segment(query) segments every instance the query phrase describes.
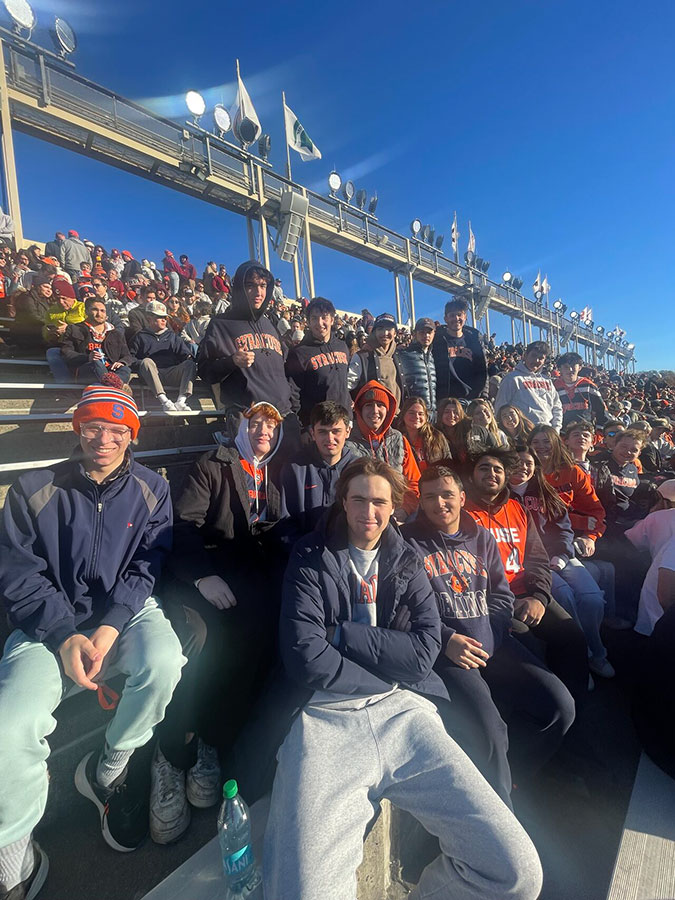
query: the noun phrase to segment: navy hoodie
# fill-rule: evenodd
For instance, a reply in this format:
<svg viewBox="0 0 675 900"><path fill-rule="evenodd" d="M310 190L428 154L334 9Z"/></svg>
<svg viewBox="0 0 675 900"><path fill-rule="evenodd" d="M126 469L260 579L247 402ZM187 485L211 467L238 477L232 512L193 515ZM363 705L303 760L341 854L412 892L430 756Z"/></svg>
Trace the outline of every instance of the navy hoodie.
<svg viewBox="0 0 675 900"><path fill-rule="evenodd" d="M328 342L323 342L315 338L310 331L304 338L300 344L289 351L286 366L286 370L294 395L292 399L293 408L298 414L303 425L308 425L311 411L316 404L329 400L339 403L350 412L352 400L347 387L347 375L349 364L349 358L346 344L332 335Z"/></svg>
<svg viewBox="0 0 675 900"><path fill-rule="evenodd" d="M144 328L132 338L129 348L134 358L138 361L148 358L152 359L159 369L172 367L181 363L187 359L192 358L186 342L179 337L172 329L166 329L158 334Z"/></svg>
<svg viewBox="0 0 675 900"><path fill-rule="evenodd" d="M457 633L474 638L490 656L498 649L509 629L513 613L514 597L508 585L495 539L466 512L461 511L459 532L452 537L436 529L420 509L416 521L401 527L401 533L422 559L439 607L441 618L442 654L451 636Z"/></svg>
<svg viewBox="0 0 675 900"><path fill-rule="evenodd" d="M233 406L245 409L256 402L266 401L274 405L284 417L291 411L291 393L284 366L284 350L276 330L265 314L272 297L274 281L271 273L266 271L268 282L266 297L260 309L253 310L246 296L244 285L247 272L252 268L264 268L254 260L239 265L233 279L231 305L225 313L212 317L198 351L198 375L209 384L221 383L221 405L225 408ZM238 367L231 357L240 350L255 352L255 360L249 368Z"/></svg>

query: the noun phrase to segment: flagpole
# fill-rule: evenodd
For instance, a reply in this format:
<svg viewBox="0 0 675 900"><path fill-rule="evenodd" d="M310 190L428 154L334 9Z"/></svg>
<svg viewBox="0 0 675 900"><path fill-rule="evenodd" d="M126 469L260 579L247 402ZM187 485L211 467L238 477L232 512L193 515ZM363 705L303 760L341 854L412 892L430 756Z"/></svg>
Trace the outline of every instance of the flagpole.
<svg viewBox="0 0 675 900"><path fill-rule="evenodd" d="M289 138L287 129L286 110L286 104L285 91L282 90L283 117L284 119L284 128L286 147L286 172L288 180L292 182L292 177L290 153L290 149Z"/></svg>

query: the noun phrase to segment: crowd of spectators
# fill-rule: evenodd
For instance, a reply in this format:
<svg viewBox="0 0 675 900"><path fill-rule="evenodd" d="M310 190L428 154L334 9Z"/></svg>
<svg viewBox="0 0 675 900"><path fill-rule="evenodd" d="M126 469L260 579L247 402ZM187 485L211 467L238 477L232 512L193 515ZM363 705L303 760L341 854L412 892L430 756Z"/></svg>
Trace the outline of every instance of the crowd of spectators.
<svg viewBox="0 0 675 900"><path fill-rule="evenodd" d="M5 352L45 351L55 378L87 384L72 421L80 443L69 461L22 475L8 492L1 540L0 589L13 631L0 661L0 783L0 898L37 893L47 860L32 835L47 802L46 741L55 708L69 688L97 690L114 670L126 673L126 684L100 753L89 753L77 767L76 786L98 809L105 841L119 851L136 849L148 830L157 843L175 842L189 826L191 807L211 807L220 797L221 764L236 772L248 800L273 790L263 863L267 895L301 898L353 896L362 838L378 800L385 796L411 812L440 839L441 855L420 876L419 896L536 898L542 883L537 853L513 812L512 785L527 782L559 752L597 679L616 675L606 644L607 628L636 630L639 676L672 680L675 637L675 388L657 373L634 376L590 367L572 350L554 358L546 342L497 346L467 324L468 305L461 297L447 301L443 324L426 317L402 330L390 313L338 314L331 300L289 301L272 273L253 260L240 265L231 279L225 268L209 261L200 280L189 258L166 251L162 266L90 244L71 231L46 246L4 256L4 314L13 321ZM131 445L141 428L130 376L134 371L153 389L164 411L186 411L196 377L212 387L226 417L218 443L195 463L172 503L166 482L134 460ZM645 699L636 720L647 749L672 773L672 715ZM149 803L132 816L125 788L144 783L130 773L144 765L150 773Z"/></svg>

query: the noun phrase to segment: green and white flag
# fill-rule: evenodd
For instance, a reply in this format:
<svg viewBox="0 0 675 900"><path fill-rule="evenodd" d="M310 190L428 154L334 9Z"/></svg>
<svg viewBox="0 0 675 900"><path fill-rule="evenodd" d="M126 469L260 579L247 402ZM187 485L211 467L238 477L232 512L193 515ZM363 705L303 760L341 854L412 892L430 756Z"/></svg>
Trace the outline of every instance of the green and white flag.
<svg viewBox="0 0 675 900"><path fill-rule="evenodd" d="M303 161L322 158L321 153L309 136L307 132L291 109L284 102L284 112L287 144L298 153Z"/></svg>

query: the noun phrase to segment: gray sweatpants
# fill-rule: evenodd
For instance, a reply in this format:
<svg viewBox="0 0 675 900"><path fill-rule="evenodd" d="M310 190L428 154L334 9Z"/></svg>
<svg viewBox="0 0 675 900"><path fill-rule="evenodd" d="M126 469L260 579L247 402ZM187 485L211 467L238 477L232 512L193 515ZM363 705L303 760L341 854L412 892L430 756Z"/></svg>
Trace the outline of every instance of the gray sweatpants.
<svg viewBox="0 0 675 900"><path fill-rule="evenodd" d="M433 703L409 691L398 690L371 698L356 698L329 704L308 704L297 718L280 749L265 840L263 873L266 900L356 900L356 871L362 859L364 831L383 797L415 816L428 831L439 838L442 854L426 867L411 898L445 900L535 900L542 887L542 873L537 853L526 832L456 743L447 734Z"/></svg>

